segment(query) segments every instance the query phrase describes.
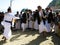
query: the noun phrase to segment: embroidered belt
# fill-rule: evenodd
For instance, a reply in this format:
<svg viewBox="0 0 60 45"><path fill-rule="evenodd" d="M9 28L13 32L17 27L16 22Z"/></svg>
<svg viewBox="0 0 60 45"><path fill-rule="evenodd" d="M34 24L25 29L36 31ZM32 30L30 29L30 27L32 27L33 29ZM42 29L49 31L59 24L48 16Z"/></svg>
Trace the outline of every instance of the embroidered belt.
<svg viewBox="0 0 60 45"><path fill-rule="evenodd" d="M13 23L10 21L5 20L5 22L9 23Z"/></svg>

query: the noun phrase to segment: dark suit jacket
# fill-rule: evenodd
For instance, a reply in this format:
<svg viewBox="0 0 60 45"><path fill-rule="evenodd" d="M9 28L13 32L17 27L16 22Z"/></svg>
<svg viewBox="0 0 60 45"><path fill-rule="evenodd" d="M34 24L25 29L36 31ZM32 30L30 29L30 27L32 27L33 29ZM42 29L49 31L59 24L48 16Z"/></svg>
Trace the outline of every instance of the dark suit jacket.
<svg viewBox="0 0 60 45"><path fill-rule="evenodd" d="M1 13L0 11L0 25L3 20L4 18L4 13Z"/></svg>
<svg viewBox="0 0 60 45"><path fill-rule="evenodd" d="M33 14L34 20L35 22L37 18L37 20L38 22L36 23L40 24L41 19L40 21L39 11L37 11Z"/></svg>
<svg viewBox="0 0 60 45"><path fill-rule="evenodd" d="M48 16L48 23L52 23L50 22L53 21L53 13L51 11Z"/></svg>
<svg viewBox="0 0 60 45"><path fill-rule="evenodd" d="M29 14L27 13L28 14L24 13L23 13L22 17L21 21L22 19L22 23L26 23L27 19L29 18Z"/></svg>

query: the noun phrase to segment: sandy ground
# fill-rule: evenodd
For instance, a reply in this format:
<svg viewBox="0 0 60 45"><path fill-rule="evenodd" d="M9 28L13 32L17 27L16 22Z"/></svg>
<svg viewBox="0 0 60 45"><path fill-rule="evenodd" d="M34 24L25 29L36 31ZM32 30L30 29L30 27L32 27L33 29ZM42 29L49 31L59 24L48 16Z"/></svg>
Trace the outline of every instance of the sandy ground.
<svg viewBox="0 0 60 45"><path fill-rule="evenodd" d="M37 32L39 31L35 31L27 30L24 32L20 31L22 30L16 30L18 31L13 31L12 34L12 39L11 37L10 41L7 41L5 44L2 40L2 36L3 36L1 33L0 38L0 45L60 45L60 38L53 34L47 35L49 36L45 37L39 36L41 35Z"/></svg>

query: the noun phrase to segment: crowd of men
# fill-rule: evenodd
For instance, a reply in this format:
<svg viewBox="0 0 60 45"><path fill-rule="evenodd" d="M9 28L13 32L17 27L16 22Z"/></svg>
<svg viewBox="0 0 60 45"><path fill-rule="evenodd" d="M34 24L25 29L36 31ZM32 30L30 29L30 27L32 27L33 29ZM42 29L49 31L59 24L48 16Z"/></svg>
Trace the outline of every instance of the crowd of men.
<svg viewBox="0 0 60 45"><path fill-rule="evenodd" d="M17 10L17 14L14 14L14 17L11 13L10 15L11 11L11 8L8 8L7 13L4 14L3 12L0 12L0 19L3 19L1 20L0 21L0 25L2 21L2 24L4 28L4 33L3 31L4 35L3 33L4 37L3 37L5 40L9 38L9 36L11 36L11 32L10 29L11 31L10 27L11 27L10 21L12 21L12 18L19 17L19 20L18 18L13 20L14 23L13 23L12 27L16 28L20 27L18 28L22 29L23 33L28 27L28 29L35 30L39 30L39 33L43 33L43 35L45 35L50 32L54 29L55 33L59 33L57 31L57 29L60 29L60 13L58 12L53 13L52 7L51 9L50 7L45 9L46 10L42 9L41 5L40 7L39 5L35 11L30 10L30 9L24 11L26 12L22 12L21 10L20 15L18 11ZM7 37L7 35L8 33L9 35ZM9 16L8 17L8 15L9 15ZM8 25L9 25L9 26L8 27ZM13 25L14 25L14 26L13 27ZM8 30L7 31L7 29L8 29ZM7 34L6 34L6 33L7 33Z"/></svg>
<svg viewBox="0 0 60 45"><path fill-rule="evenodd" d="M39 30L39 25L42 23L44 24L42 25L46 25L45 26L48 30L49 33L51 31L51 27L54 28L56 26L54 25L59 25L59 23L58 23L60 20L60 16L59 12L55 12L55 14L51 8L46 8L45 10L41 8L43 7L39 6L38 5L37 10L33 11L31 10L27 10L24 12L20 12L20 15L18 11L17 10L17 14L14 16L20 17L20 28L24 29L23 30L24 32L26 27L27 28L34 30L32 29ZM18 25L17 24L17 26L18 26ZM42 28L43 30L43 27ZM42 22L41 22L41 21L42 21Z"/></svg>

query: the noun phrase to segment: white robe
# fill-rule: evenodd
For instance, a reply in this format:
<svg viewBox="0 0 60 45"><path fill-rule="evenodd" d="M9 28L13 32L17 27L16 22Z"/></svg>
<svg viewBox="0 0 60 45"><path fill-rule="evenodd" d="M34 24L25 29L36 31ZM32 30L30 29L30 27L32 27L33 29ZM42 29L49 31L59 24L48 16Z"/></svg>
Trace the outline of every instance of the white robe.
<svg viewBox="0 0 60 45"><path fill-rule="evenodd" d="M22 23L21 28L22 26L22 29L24 32L27 27L28 29L28 20L26 23Z"/></svg>
<svg viewBox="0 0 60 45"><path fill-rule="evenodd" d="M49 32L51 31L50 26L50 25L46 19L46 24L45 25L48 30L46 31Z"/></svg>
<svg viewBox="0 0 60 45"><path fill-rule="evenodd" d="M38 30L39 28L39 26L37 20L34 22L34 29Z"/></svg>
<svg viewBox="0 0 60 45"><path fill-rule="evenodd" d="M48 32L48 31L47 27L43 24L43 22L42 20L39 26L39 33L42 33L44 31Z"/></svg>
<svg viewBox="0 0 60 45"><path fill-rule="evenodd" d="M11 24L4 21L2 23L4 24L2 24L4 27L4 31L3 36L7 38L5 39L9 39L10 38L12 34L11 29Z"/></svg>
<svg viewBox="0 0 60 45"><path fill-rule="evenodd" d="M17 21L16 22L15 29L20 29L20 20L19 20Z"/></svg>
<svg viewBox="0 0 60 45"><path fill-rule="evenodd" d="M33 28L32 25L33 25L33 21L29 21L29 28Z"/></svg>

